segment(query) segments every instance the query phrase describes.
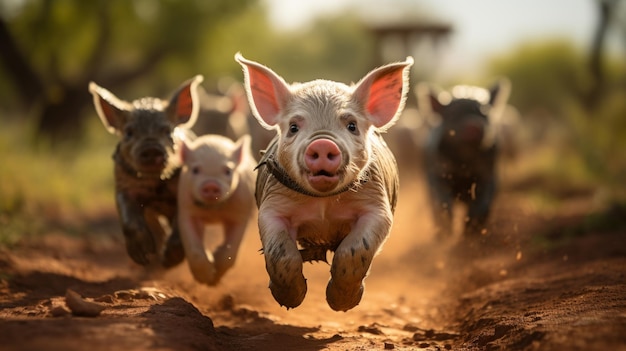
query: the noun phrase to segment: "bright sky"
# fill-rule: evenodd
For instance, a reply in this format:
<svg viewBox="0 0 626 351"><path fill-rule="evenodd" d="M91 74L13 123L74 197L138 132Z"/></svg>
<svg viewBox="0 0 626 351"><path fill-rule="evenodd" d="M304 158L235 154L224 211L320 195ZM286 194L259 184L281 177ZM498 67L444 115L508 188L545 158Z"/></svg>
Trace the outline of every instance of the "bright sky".
<svg viewBox="0 0 626 351"><path fill-rule="evenodd" d="M414 8L418 11L425 11L444 22L453 24L454 32L447 45L439 65L448 69L471 69L479 67L484 58L507 50L527 41L549 38L569 38L585 49L590 43L597 19L596 0L526 0L522 1L506 0L296 0L264 0L269 4L271 20L280 29L288 30L308 25L314 16L338 13L350 9L358 12L377 13L393 12L394 8L410 9Z"/></svg>

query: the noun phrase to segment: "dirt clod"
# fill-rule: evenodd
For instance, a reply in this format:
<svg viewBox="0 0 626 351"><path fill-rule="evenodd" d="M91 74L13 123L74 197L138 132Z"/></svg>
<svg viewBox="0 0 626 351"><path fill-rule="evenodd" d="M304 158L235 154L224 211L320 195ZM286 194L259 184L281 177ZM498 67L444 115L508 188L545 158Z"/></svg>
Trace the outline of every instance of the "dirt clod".
<svg viewBox="0 0 626 351"><path fill-rule="evenodd" d="M100 304L93 302L87 301L80 295L72 290L68 289L65 296L65 302L71 311L72 314L76 316L91 317L95 317L99 315L106 307Z"/></svg>

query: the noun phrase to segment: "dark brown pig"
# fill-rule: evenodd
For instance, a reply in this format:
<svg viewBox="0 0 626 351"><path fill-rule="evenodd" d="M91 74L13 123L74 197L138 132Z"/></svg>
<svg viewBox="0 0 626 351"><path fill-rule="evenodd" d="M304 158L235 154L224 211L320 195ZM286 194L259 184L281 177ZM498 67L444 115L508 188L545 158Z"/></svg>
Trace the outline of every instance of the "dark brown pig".
<svg viewBox="0 0 626 351"><path fill-rule="evenodd" d="M390 127L398 117L404 105L408 88L408 74L413 61L410 57L404 62L390 64L371 71L361 81L352 86L325 80L317 80L305 83L288 84L270 69L237 54L235 58L243 66L247 93L254 115L263 127L277 130L277 136L270 144L259 165L256 187L256 199L259 210L259 228L272 295L280 305L292 308L301 304L307 291L306 280L302 272L302 265L304 261L325 260L327 251L334 251L326 294L328 304L333 310L346 311L356 306L361 300L364 288L363 283L374 257L378 253L390 232L397 198L398 178L396 162L379 133Z"/></svg>
<svg viewBox="0 0 626 351"><path fill-rule="evenodd" d="M497 189L497 180L496 167L500 144L498 144L501 124L501 116L510 92L510 82L503 78L489 90L480 87L461 85L453 87L450 92L437 92L424 82L418 86L418 96L421 112L433 127L429 131L425 147L424 164L428 181L437 233L437 238L441 239L453 235L454 209L458 202L466 208L463 233L467 236L476 237L486 233L486 224Z"/></svg>
<svg viewBox="0 0 626 351"><path fill-rule="evenodd" d="M169 100L147 97L130 102L121 100L107 90L91 82L88 88L93 95L95 108L104 125L109 132L118 136L119 140L113 156L115 184L115 199L129 256L138 264L147 265L162 259L162 263L166 268L180 263L184 258L184 254L178 233L176 202L176 195L180 165L175 156L175 139L184 138L190 134L183 128L193 124L197 114L197 86L203 80L200 75L181 85ZM167 246L163 249L166 232L158 219L164 216L172 230Z"/></svg>
<svg viewBox="0 0 626 351"><path fill-rule="evenodd" d="M209 285L216 285L221 278L234 264L246 229L255 212L254 195L255 174L254 169L256 163L250 152L250 135L244 135L236 143L224 136L207 134L188 144L183 141L180 153L183 166L181 171L178 192L178 219L181 238L190 269L196 281ZM223 230L224 240L213 252L206 250L204 244L204 232L206 224L219 224Z"/></svg>

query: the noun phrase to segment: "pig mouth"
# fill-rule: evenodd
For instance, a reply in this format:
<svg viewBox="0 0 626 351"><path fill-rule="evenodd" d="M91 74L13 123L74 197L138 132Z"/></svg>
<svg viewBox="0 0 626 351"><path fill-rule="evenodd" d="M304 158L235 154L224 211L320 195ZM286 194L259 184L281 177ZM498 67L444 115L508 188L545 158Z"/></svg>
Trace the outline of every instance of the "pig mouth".
<svg viewBox="0 0 626 351"><path fill-rule="evenodd" d="M322 170L307 176L307 179L310 186L317 191L322 192L327 192L335 189L340 181L340 176L337 174L333 174L327 171Z"/></svg>
<svg viewBox="0 0 626 351"><path fill-rule="evenodd" d="M138 150L135 155L135 160L138 170L139 171L145 173L159 173L167 166L168 160L168 153L161 147L152 145L150 146L144 147Z"/></svg>

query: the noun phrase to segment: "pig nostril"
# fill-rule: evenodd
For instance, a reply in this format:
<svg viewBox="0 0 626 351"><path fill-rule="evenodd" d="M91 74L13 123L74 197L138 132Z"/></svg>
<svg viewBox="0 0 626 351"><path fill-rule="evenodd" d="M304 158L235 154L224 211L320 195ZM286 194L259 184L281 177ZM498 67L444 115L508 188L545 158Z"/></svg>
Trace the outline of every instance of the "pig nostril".
<svg viewBox="0 0 626 351"><path fill-rule="evenodd" d="M144 159L155 159L163 156L163 153L158 149L148 149L141 152L140 157Z"/></svg>
<svg viewBox="0 0 626 351"><path fill-rule="evenodd" d="M317 174L329 175L335 173L339 167L341 162L341 152L336 143L328 139L317 139L309 144L305 152L305 162L310 171Z"/></svg>
<svg viewBox="0 0 626 351"><path fill-rule="evenodd" d="M210 184L206 185L201 188L201 192L204 197L213 198L219 198L221 194L220 187L215 184Z"/></svg>

